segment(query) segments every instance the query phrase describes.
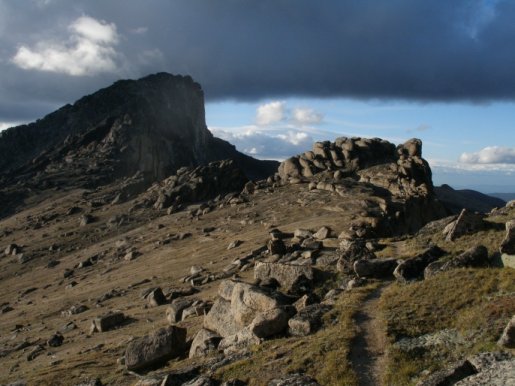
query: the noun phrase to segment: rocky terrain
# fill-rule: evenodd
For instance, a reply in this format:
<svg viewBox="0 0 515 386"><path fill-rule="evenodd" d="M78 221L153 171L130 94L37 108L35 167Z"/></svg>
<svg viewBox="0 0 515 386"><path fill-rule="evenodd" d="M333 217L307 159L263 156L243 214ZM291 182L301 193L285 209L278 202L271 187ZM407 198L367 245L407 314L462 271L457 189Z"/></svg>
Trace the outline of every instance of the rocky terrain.
<svg viewBox="0 0 515 386"><path fill-rule="evenodd" d="M137 81L123 81L62 109L33 124L8 130L0 139L0 149L10 156L2 159L0 193L3 205L0 226L0 347L0 384L37 385L506 385L515 384L515 202L483 214L465 209L452 215L436 197L428 164L422 157L422 143L415 138L397 146L381 139L339 138L332 142L315 143L312 149L277 164L259 162L236 152L232 146L211 136L205 126L201 88L189 78L160 74ZM38 129L49 133L41 143L30 146Z"/></svg>

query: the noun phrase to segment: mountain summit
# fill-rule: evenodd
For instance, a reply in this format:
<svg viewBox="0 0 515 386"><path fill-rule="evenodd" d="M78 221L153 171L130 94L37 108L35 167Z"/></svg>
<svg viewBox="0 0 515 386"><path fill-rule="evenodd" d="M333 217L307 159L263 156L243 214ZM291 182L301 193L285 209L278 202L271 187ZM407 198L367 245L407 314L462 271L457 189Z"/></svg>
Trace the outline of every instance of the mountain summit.
<svg viewBox="0 0 515 386"><path fill-rule="evenodd" d="M203 93L201 86L190 77L160 73L135 80L122 80L81 99L71 105L67 105L35 122L6 130L0 136L0 188L14 185L19 182L32 189L67 186L86 187L91 188L139 173L143 178L147 186L176 172L180 167L203 165L215 160L230 159L250 178L263 178L274 173L279 163L272 161L258 161L239 152L229 143L213 136L206 126Z"/></svg>

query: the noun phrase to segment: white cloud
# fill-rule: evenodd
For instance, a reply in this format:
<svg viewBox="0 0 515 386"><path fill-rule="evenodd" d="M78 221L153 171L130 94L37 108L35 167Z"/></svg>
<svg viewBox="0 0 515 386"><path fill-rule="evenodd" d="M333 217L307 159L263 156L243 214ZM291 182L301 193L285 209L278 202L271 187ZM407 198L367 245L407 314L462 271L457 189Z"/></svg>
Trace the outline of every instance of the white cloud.
<svg viewBox="0 0 515 386"><path fill-rule="evenodd" d="M210 131L217 137L221 138L235 145L238 150L261 159L271 159L282 160L310 149L315 140L307 133L296 130L286 130L282 129L274 130L263 130L258 126L250 125L250 126L226 128L209 127Z"/></svg>
<svg viewBox="0 0 515 386"><path fill-rule="evenodd" d="M305 108L297 107L292 110L292 121L296 124L303 126L304 125L317 124L321 123L323 119L323 115L310 108Z"/></svg>
<svg viewBox="0 0 515 386"><path fill-rule="evenodd" d="M22 123L18 122L0 122L0 131L2 131L9 128L20 125Z"/></svg>
<svg viewBox="0 0 515 386"><path fill-rule="evenodd" d="M74 76L82 76L105 72L112 72L117 68L116 61L118 55L114 47L118 42L119 38L115 24L87 16L81 16L69 25L70 37L66 42L46 41L39 41L33 48L22 45L12 59L12 62L21 68L28 70L35 70L62 73Z"/></svg>
<svg viewBox="0 0 515 386"><path fill-rule="evenodd" d="M256 123L261 126L265 126L279 122L285 119L285 101L273 101L268 103L258 106L256 114Z"/></svg>
<svg viewBox="0 0 515 386"><path fill-rule="evenodd" d="M132 33L138 35L142 35L148 32L148 27L142 26L140 27L135 28L129 31Z"/></svg>
<svg viewBox="0 0 515 386"><path fill-rule="evenodd" d="M469 153L463 153L459 158L459 163L472 164L515 164L515 148L502 147L496 146L490 146L484 148L477 152Z"/></svg>

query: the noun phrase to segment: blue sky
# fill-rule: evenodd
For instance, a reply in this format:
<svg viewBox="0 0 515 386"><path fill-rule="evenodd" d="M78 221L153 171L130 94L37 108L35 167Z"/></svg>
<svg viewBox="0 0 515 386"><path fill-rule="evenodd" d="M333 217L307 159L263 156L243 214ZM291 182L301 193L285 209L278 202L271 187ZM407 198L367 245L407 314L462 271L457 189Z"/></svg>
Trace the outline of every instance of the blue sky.
<svg viewBox="0 0 515 386"><path fill-rule="evenodd" d="M448 184L457 188L471 188L486 192L515 192L515 104L511 102L479 103L423 103L385 100L363 101L339 98L330 99L310 98L284 98L242 103L234 101L214 102L206 104L206 117L208 126L214 134L230 141L241 151L261 159L282 159L308 149L314 141L331 140L339 136L381 137L397 144L416 136L423 140L423 154L432 166L435 184ZM261 106L270 106L274 117L264 124L258 124L258 110ZM295 119L294 115L299 109L311 113L304 121ZM482 150L487 159L481 162L473 157Z"/></svg>

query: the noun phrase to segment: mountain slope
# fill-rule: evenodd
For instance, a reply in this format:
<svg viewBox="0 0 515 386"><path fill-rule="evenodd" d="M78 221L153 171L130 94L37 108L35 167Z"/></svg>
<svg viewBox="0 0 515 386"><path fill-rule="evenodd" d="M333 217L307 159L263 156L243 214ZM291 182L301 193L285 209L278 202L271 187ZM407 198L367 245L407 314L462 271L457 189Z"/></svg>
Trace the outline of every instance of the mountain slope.
<svg viewBox="0 0 515 386"><path fill-rule="evenodd" d="M504 200L472 190L465 189L461 190L456 190L445 184L439 187L435 187L435 191L438 198L446 207L451 213L457 214L464 208L468 209L468 210L486 213L497 207L503 207L506 203Z"/></svg>

